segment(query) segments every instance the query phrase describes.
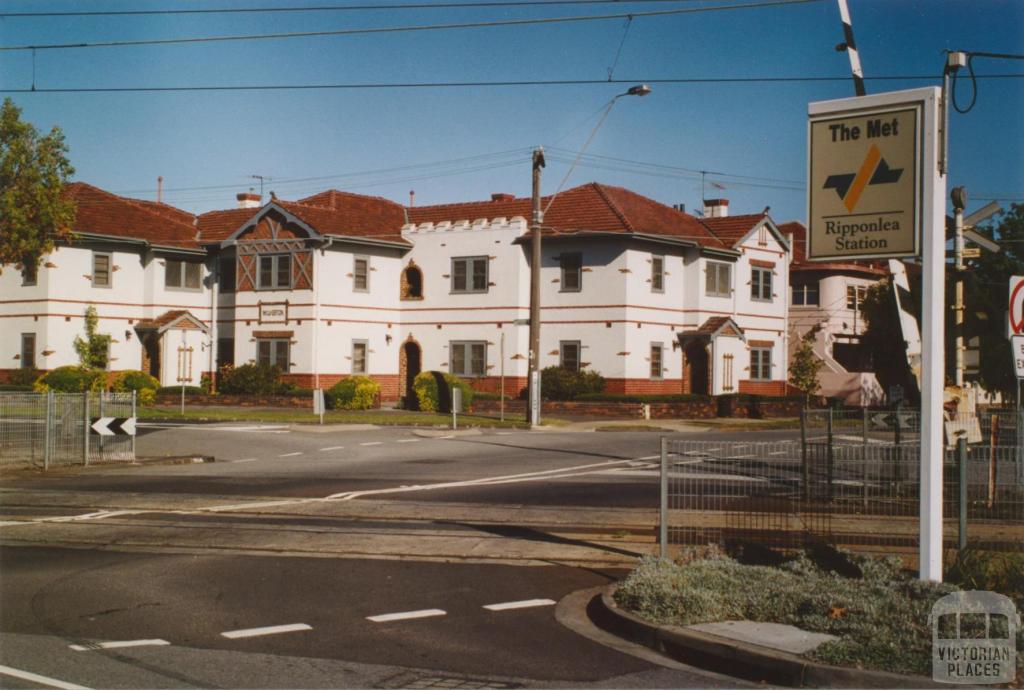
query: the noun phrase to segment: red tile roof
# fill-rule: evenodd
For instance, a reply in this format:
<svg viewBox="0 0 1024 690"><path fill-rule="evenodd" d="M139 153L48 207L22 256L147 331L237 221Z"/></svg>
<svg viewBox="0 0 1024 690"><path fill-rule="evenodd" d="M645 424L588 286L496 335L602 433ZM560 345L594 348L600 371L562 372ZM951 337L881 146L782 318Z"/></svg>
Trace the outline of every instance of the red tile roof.
<svg viewBox="0 0 1024 690"><path fill-rule="evenodd" d="M328 235L369 238L395 242L404 242L399 230L406 221L405 211L401 205L379 197L373 197L330 190L298 202L291 202L275 199L270 202L285 210L321 234ZM198 216L200 241L205 244L223 241L263 209L248 208L209 212Z"/></svg>
<svg viewBox="0 0 1024 690"><path fill-rule="evenodd" d="M75 203L77 210L73 231L79 233L88 233L145 240L160 245L189 248L198 248L195 238L196 231L190 220L184 219L191 214L163 205L121 197L82 182L75 182L66 185L65 194Z"/></svg>
<svg viewBox="0 0 1024 690"><path fill-rule="evenodd" d="M794 221L778 225L780 232L785 236L791 234L793 238L793 251L790 272L813 271L827 271L853 273L860 273L869 276L886 276L888 272L884 264L880 262L808 262L806 258L807 236L807 229L802 223Z"/></svg>
<svg viewBox="0 0 1024 690"><path fill-rule="evenodd" d="M708 247L725 248L724 244L691 216L624 188L590 183L561 192L544 215L544 226L547 231L563 234L592 231L662 235L689 240ZM532 201L528 198L497 199L486 201L408 208L410 221L414 223L488 219L520 216L529 220L532 216ZM547 207L551 197L543 197L541 201L542 208Z"/></svg>
<svg viewBox="0 0 1024 690"><path fill-rule="evenodd" d="M759 223L765 218L765 213L707 218L703 218L699 221L728 246L733 247L740 241Z"/></svg>

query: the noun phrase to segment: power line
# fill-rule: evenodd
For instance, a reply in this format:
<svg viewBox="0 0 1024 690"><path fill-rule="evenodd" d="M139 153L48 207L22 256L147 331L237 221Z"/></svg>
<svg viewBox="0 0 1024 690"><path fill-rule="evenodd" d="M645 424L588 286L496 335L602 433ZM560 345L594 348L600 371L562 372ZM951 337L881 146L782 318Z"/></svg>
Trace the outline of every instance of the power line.
<svg viewBox="0 0 1024 690"><path fill-rule="evenodd" d="M761 2L691 8L682 8L642 12L579 16L523 19L477 22L330 30L324 31L183 38L130 40L89 43L73 43L15 46L0 46L0 51L12 51L118 47L204 43L234 41L245 41L373 34L485 28L613 20L634 17L651 17L770 7L820 2L822 0L765 0Z"/></svg>
<svg viewBox="0 0 1024 690"><path fill-rule="evenodd" d="M52 12L39 11L33 12L0 12L0 18L92 17L97 16L129 16L215 14L328 12L351 11L374 11L475 8L538 7L549 6L615 4L613 5L659 3L700 2L705 0L522 0L503 2L455 2L433 3L402 3L371 5L331 5L288 7L211 8L197 9L133 10L112 10Z"/></svg>
<svg viewBox="0 0 1024 690"><path fill-rule="evenodd" d="M197 86L86 87L0 88L0 93L92 93L175 92L259 91L340 90L376 89L467 88L545 86L577 86L642 83L671 85L702 84L798 83L847 81L848 77L817 76L785 76L778 77L646 78L614 79L610 81L603 79L525 80L503 81L370 83L312 84L292 84ZM864 77L868 81L934 81L939 78L934 75L890 75L884 76ZM977 75L976 79L1015 79L1024 78L1024 73Z"/></svg>

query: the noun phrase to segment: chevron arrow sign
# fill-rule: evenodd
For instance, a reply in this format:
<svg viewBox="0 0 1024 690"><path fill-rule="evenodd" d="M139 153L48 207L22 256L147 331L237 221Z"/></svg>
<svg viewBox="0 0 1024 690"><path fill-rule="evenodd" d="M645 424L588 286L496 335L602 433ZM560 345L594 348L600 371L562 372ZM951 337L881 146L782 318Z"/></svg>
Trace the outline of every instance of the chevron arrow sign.
<svg viewBox="0 0 1024 690"><path fill-rule="evenodd" d="M91 429L93 434L104 436L124 435L133 436L136 434L136 417L123 418L111 417L91 418Z"/></svg>

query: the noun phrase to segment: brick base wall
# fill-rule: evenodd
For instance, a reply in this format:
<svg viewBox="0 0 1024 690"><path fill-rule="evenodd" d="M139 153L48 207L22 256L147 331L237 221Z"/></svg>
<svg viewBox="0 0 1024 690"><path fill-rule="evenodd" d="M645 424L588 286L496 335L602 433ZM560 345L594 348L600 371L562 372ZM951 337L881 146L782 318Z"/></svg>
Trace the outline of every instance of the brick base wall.
<svg viewBox="0 0 1024 690"><path fill-rule="evenodd" d="M771 396L785 396L791 394L789 390L790 387L786 381L767 381L739 380L738 392L742 394L751 394Z"/></svg>
<svg viewBox="0 0 1024 690"><path fill-rule="evenodd" d="M392 402L398 400L400 387L400 377L396 374L368 374L369 378L380 384L381 388L380 396L381 400ZM315 378L313 374L305 373L295 373L281 375L282 380L302 388L313 388L315 384ZM340 381L350 377L350 374L334 374L320 373L319 378L320 388L327 390Z"/></svg>

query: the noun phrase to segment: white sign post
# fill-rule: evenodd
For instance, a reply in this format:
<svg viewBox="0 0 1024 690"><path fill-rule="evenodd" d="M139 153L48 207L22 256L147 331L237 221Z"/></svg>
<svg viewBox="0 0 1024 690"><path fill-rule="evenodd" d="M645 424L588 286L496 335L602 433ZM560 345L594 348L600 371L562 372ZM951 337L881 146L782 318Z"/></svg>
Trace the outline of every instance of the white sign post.
<svg viewBox="0 0 1024 690"><path fill-rule="evenodd" d="M923 277L922 336L919 578L925 580L942 581L942 504L943 420L945 216L946 178L939 170L941 89L934 87L916 89L809 104L808 260L875 258L915 255L920 245Z"/></svg>

